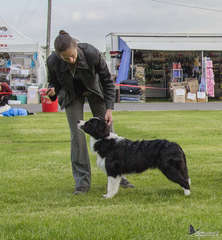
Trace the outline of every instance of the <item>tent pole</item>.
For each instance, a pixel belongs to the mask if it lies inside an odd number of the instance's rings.
[[[132,50],[132,54],[131,58],[132,56],[132,60],[131,63],[132,61],[131,70],[131,80],[133,80],[134,70],[134,50]]]
[[[202,66],[201,68],[202,70],[202,77],[203,75],[203,64],[204,58],[203,49],[201,52],[201,56],[202,60],[201,58],[202,62]]]
[[[46,61],[50,53],[50,44],[51,28],[51,14],[52,0],[48,0],[48,8],[47,23],[47,33],[46,48]]]

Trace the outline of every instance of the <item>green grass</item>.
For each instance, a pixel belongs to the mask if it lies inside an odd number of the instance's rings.
[[[0,240],[30,240],[34,239],[55,240],[86,240],[109,239],[120,240],[124,239],[143,240],[168,240],[193,239],[188,233],[188,228],[190,224],[204,232],[219,232],[220,236],[206,239],[222,239],[222,216],[221,212],[222,184],[222,111],[167,111],[165,112],[114,112],[114,124],[115,130],[119,135],[133,139],[146,139],[165,138],[180,143],[187,156],[189,171],[192,182],[191,196],[185,197],[180,186],[167,180],[158,170],[151,170],[139,175],[131,175],[127,178],[136,185],[136,189],[120,189],[119,193],[111,201],[101,198],[106,189],[106,176],[96,167],[94,155],[90,155],[92,170],[92,188],[88,194],[80,196],[73,196],[74,184],[71,171],[70,156],[69,129],[64,113],[57,113],[39,114],[27,117],[0,118]],[[87,113],[84,118],[88,119],[91,115]]]

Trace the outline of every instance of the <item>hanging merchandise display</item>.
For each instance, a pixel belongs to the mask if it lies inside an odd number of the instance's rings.
[[[0,60],[0,82],[6,81],[10,86],[13,92],[13,97],[17,98],[20,102],[25,104],[27,101],[27,94],[29,86],[40,88],[46,83],[46,69],[44,61],[42,55],[42,51],[38,43],[21,33],[16,30],[12,27],[8,26],[1,18],[0,21]],[[36,101],[37,103],[40,101]]]
[[[215,95],[214,90],[215,82],[213,68],[213,64],[212,60],[208,57],[204,57],[203,62],[202,76],[201,78],[200,91],[205,92],[206,92],[209,97],[214,97]]]
[[[9,83],[9,75],[11,63],[10,57],[8,53],[0,53],[0,82],[5,82]]]
[[[209,59],[211,58],[207,58],[206,63],[206,76],[207,88],[207,92],[208,96],[212,97],[216,96],[214,94],[214,86],[215,84],[214,79],[213,64],[211,60]]]

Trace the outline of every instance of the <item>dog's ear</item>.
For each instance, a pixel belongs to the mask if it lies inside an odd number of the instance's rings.
[[[89,120],[87,125],[85,129],[85,133],[86,132],[92,135],[95,139],[101,139],[106,137],[109,136],[110,132],[110,127],[106,122],[104,118],[97,118],[97,117]],[[87,128],[91,130],[89,131],[87,131]]]
[[[109,125],[107,123],[105,119],[102,119],[103,125],[100,125],[100,131],[103,132],[104,136],[105,137],[109,136],[110,132],[110,130],[111,130]]]

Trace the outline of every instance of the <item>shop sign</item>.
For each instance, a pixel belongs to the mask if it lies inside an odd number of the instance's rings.
[[[8,30],[9,29],[5,26],[0,26],[0,38],[11,38],[14,36],[11,34],[7,34]]]

